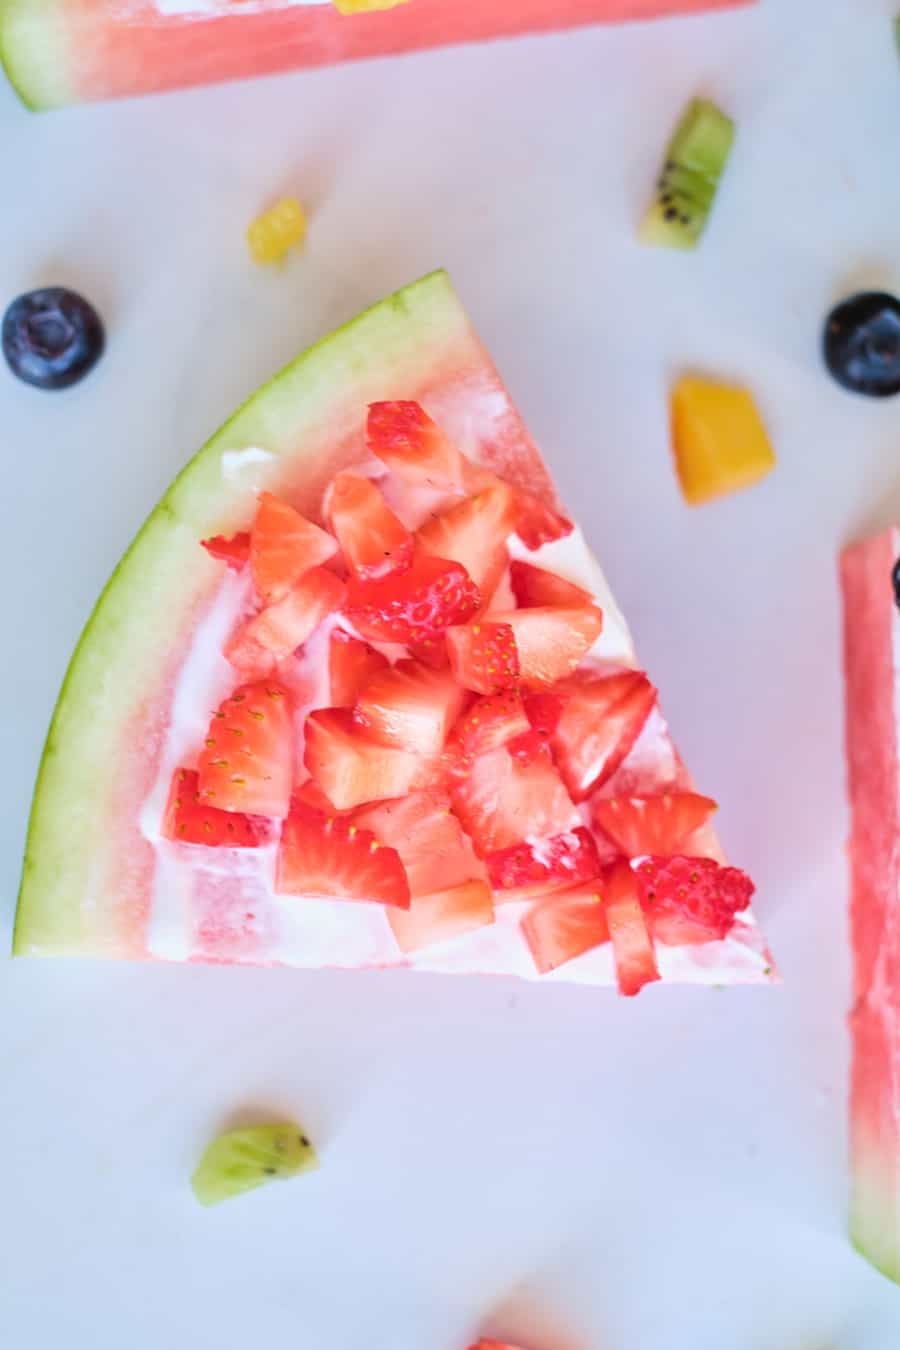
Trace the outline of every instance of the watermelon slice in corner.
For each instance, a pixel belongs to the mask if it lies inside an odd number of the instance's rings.
[[[694,793],[646,675],[638,669],[630,633],[582,536],[559,509],[547,470],[444,274],[437,272],[389,298],[304,354],[244,405],[183,470],[121,561],[85,629],[59,697],[36,787],[14,941],[15,953],[345,967],[393,966],[447,973],[490,973],[636,989],[651,981],[763,984],[772,978],[770,958],[749,907],[752,882],[725,863],[708,819],[715,803]],[[370,547],[383,538],[386,571],[356,573],[358,537],[341,521],[347,556],[325,547],[334,481],[347,468],[370,481],[385,509],[368,493],[360,523]],[[449,631],[468,633],[481,680],[504,657],[502,690],[480,696],[448,658]],[[559,583],[542,591],[542,605],[518,609],[510,577],[512,562],[530,564]],[[483,596],[467,570],[487,558],[493,594]],[[287,591],[259,585],[276,564]],[[527,619],[527,647],[518,653],[519,614]],[[223,554],[211,539],[250,541]],[[399,521],[413,544],[393,550]],[[355,656],[350,680],[334,654]],[[542,659],[543,634],[555,659]]]
[[[0,0],[0,59],[23,102],[37,111],[72,103],[148,93],[360,58],[531,32],[554,31],[582,25],[730,8],[753,0],[408,0],[394,8],[350,15],[340,13],[332,0],[257,0],[249,6],[233,0]]]

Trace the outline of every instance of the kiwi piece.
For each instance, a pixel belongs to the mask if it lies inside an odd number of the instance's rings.
[[[318,1159],[314,1148],[301,1128],[293,1123],[281,1123],[237,1129],[222,1134],[210,1143],[192,1177],[192,1186],[196,1197],[202,1205],[211,1205],[253,1189],[272,1180],[289,1178],[318,1167]]]
[[[688,106],[676,128],[668,148],[664,165],[658,180],[656,196],[641,225],[639,235],[641,242],[652,245],[686,249],[694,248],[703,232],[733,143],[735,132],[734,123],[711,102],[695,98]]]

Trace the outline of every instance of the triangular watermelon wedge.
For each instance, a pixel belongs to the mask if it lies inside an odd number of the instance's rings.
[[[16,953],[492,973],[636,988],[651,979],[717,984],[773,979],[770,957],[748,906],[752,883],[725,863],[707,818],[715,804],[695,793],[659,710],[655,688],[638,667],[629,631],[582,536],[562,515],[545,467],[443,272],[434,274],[389,298],[307,352],[247,402],[185,468],[150,517],[110,580],[76,650],[54,715],[35,793],[14,942]]]

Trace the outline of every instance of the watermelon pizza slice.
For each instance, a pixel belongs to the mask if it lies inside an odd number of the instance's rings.
[[[653,683],[639,665],[628,628],[583,537],[558,504],[547,470],[443,272],[434,274],[391,297],[306,353],[241,408],[179,475],[120,563],[87,624],[59,697],[36,787],[15,934],[17,953],[506,974],[638,989],[655,980],[724,984],[771,980],[771,961],[750,907],[753,884],[745,873],[726,864],[710,822],[716,803],[696,790],[670,736]]]

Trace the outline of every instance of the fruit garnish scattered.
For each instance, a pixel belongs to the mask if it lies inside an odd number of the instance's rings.
[[[579,663],[593,645],[602,630],[603,613],[595,604],[571,609],[541,606],[494,613],[490,616],[493,623],[510,628],[518,658],[518,672],[523,687],[535,689],[546,688],[574,674]]]
[[[634,858],[650,855],[671,856],[679,853],[687,839],[705,824],[718,806],[712,799],[688,792],[671,792],[648,796],[635,796],[608,798],[595,798],[592,802],[592,817],[595,825],[612,841],[625,857]]]
[[[293,776],[293,751],[290,698],[282,686],[267,680],[240,687],[223,702],[213,716],[198,761],[198,787],[204,801],[219,809],[281,819],[287,814]]]
[[[609,927],[599,879],[595,878],[566,889],[555,892],[534,906],[522,921],[522,929],[538,970],[542,974],[558,968],[576,957],[609,941]]]
[[[611,777],[633,747],[656,703],[656,691],[645,674],[636,670],[600,678],[575,678],[558,687],[557,692],[563,700],[563,708],[551,740],[553,754],[573,800],[581,801]]]
[[[262,492],[250,536],[250,565],[257,592],[266,603],[277,600],[286,595],[298,580],[311,570],[332,558],[338,550],[338,544],[332,536],[308,520],[293,508],[270,493]]]
[[[641,905],[637,880],[628,862],[621,860],[611,866],[603,878],[601,890],[605,903],[608,926],[614,952],[618,986],[621,993],[627,996],[634,996],[647,984],[660,978],[652,941]]]
[[[369,479],[349,472],[341,472],[333,480],[328,498],[329,525],[336,537],[346,563],[353,573],[362,578],[376,578],[408,570],[413,560],[413,537],[389,508],[376,484]]]
[[[300,203],[296,198],[288,196],[281,199],[251,222],[247,230],[247,240],[252,256],[257,263],[264,265],[282,261],[290,250],[303,242],[307,227],[306,216]]]
[[[93,306],[77,293],[62,287],[52,287],[32,291],[19,296],[7,307],[2,324],[2,350],[7,363],[13,374],[26,383],[44,390],[60,390],[70,387],[87,375],[102,355],[106,343],[102,321]]]
[[[337,627],[330,635],[329,646],[329,667],[330,705],[336,707],[353,707],[362,689],[373,676],[389,668],[389,663],[384,655],[367,643],[350,635]]]
[[[463,775],[453,777],[450,788],[454,811],[480,854],[486,856],[529,839],[542,839],[570,831],[581,825],[580,817],[549,754],[545,753],[528,763],[523,763],[505,747],[482,754],[473,761]]]
[[[375,402],[370,406],[367,419],[367,441],[369,449],[403,480],[464,494],[470,483],[469,465],[457,447],[416,401]]]
[[[823,353],[828,370],[839,384],[849,391],[872,397],[890,397],[900,392],[900,301],[889,293],[869,292],[854,295],[837,305],[827,317],[823,337]]]
[[[372,738],[384,744],[426,755],[436,754],[441,750],[467,696],[449,671],[434,671],[414,660],[401,660],[391,668],[374,675],[360,692],[355,711],[355,719]]]
[[[509,1343],[502,1343],[496,1340],[482,1339],[468,1349],[470,1350],[521,1350],[521,1347],[515,1346]]]
[[[241,1128],[223,1133],[207,1147],[193,1176],[191,1184],[196,1198],[201,1204],[209,1206],[256,1188],[273,1180],[290,1178],[319,1167],[318,1159],[310,1140],[299,1126],[289,1122]]]
[[[277,893],[306,897],[320,897],[364,901],[408,908],[410,901],[410,890],[405,870],[396,850],[384,844],[371,832],[342,815],[331,816],[295,798],[283,826],[276,864],[275,888]]]
[[[535,838],[530,835],[523,842],[487,855],[485,859],[491,884],[500,900],[533,898],[554,890],[597,878],[601,870],[596,845],[589,831],[581,827],[551,837]]]
[[[413,899],[408,911],[393,908],[387,911],[388,922],[402,952],[410,953],[459,936],[493,923],[495,919],[492,893],[487,881],[473,879],[454,886]]]
[[[350,579],[345,614],[360,635],[370,640],[400,643],[421,643],[439,636],[451,625],[463,623],[480,608],[480,593],[460,563],[420,554],[407,572],[377,580]]]
[[[431,776],[431,765],[418,754],[381,744],[368,736],[355,719],[351,710],[344,708],[314,710],[306,719],[304,763],[316,784],[339,811],[350,810],[369,802],[402,796],[414,788],[425,786]]]
[[[418,530],[417,538],[428,553],[461,563],[481,592],[483,601],[488,603],[496,590],[508,560],[506,541],[515,528],[515,501],[513,491],[506,485],[498,480],[471,497],[467,498],[432,518]]]
[[[477,699],[454,728],[453,740],[464,760],[470,760],[478,755],[508,744],[529,733],[532,728],[522,700],[516,691],[510,690]]]
[[[370,830],[384,843],[396,849],[406,870],[411,896],[417,898],[458,885],[473,878],[482,879],[485,871],[476,858],[457,818],[453,815],[449,798],[442,789],[432,787],[393,801],[386,801],[354,813],[354,822]]]
[[[652,857],[638,864],[636,872],[647,921],[655,939],[668,946],[722,940],[733,927],[735,916],[749,906],[755,888],[749,877],[738,869],[721,866],[710,858]]]
[[[750,392],[741,387],[693,377],[683,377],[674,386],[671,397],[671,432],[676,471],[684,498],[692,506],[756,484],[775,467],[775,456],[763,422]]]
[[[710,101],[695,98],[689,104],[677,126],[669,144],[664,165],[657,183],[656,195],[640,227],[639,237],[642,243],[684,249],[694,249],[705,228],[734,140],[735,130],[733,122]]]
[[[592,606],[593,597],[580,587],[554,573],[520,560],[513,560],[510,565],[510,584],[518,606],[525,608],[547,606],[573,608]]]
[[[201,541],[202,545],[213,559],[225,562],[227,566],[233,570],[239,570],[249,562],[250,550],[250,535],[249,530],[237,533],[230,538],[220,535],[210,537]]]
[[[254,848],[267,841],[266,822],[243,813],[215,808],[200,792],[197,771],[181,768],[176,770],[163,818],[162,832],[164,837],[177,842],[217,847]]]
[[[531,693],[524,696],[523,706],[528,725],[523,733],[510,742],[510,753],[527,764],[549,746],[551,738],[558,725],[565,701],[559,695],[551,693]]]
[[[537,496],[524,490],[518,490],[516,494],[516,533],[528,549],[534,550],[571,534],[574,528],[573,523]]]
[[[315,567],[305,573],[282,598],[267,606],[240,627],[227,642],[224,653],[229,662],[246,678],[253,678],[272,673],[280,663],[304,643],[323,620],[340,609],[346,594],[346,586],[333,572],[321,567]]]
[[[465,688],[486,695],[516,686],[520,675],[520,663],[513,631],[510,624],[491,620],[479,620],[471,624],[449,628],[445,635],[451,670],[455,679]]]

